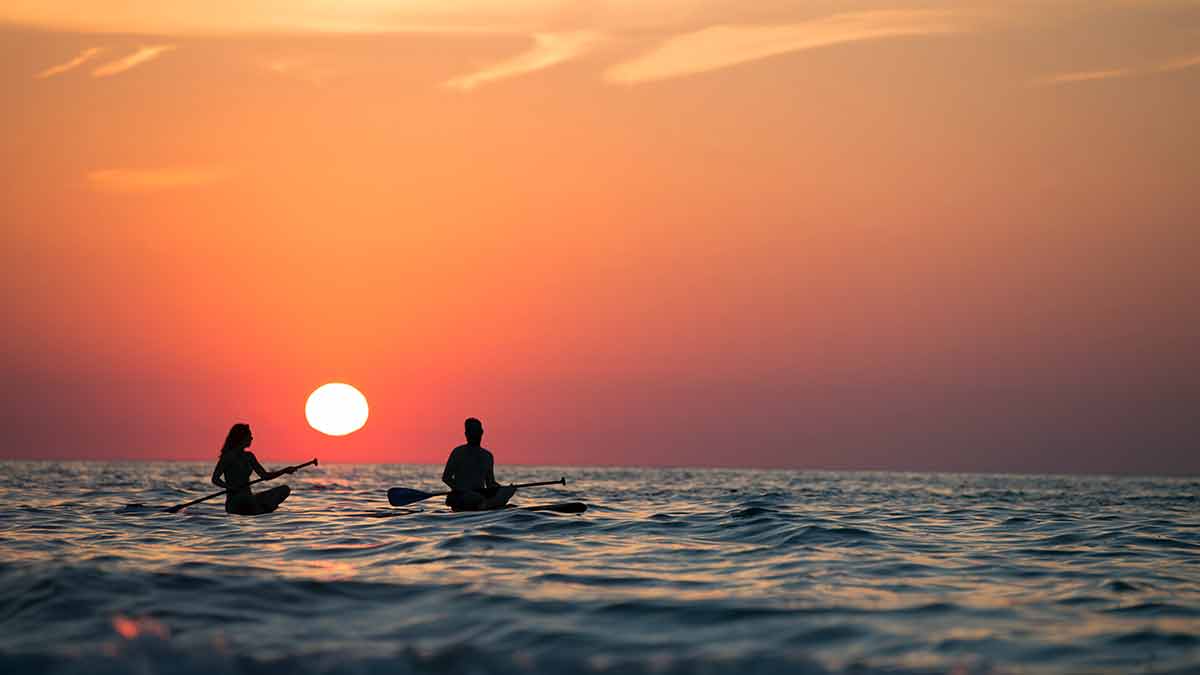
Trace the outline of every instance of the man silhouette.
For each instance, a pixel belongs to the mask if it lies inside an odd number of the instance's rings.
[[[502,508],[515,493],[515,488],[502,486],[496,480],[494,474],[494,458],[491,452],[480,446],[484,430],[481,422],[475,418],[467,418],[463,424],[467,443],[453,449],[447,461],[441,480],[450,487],[452,492],[446,497],[446,504],[456,511],[470,511]]]

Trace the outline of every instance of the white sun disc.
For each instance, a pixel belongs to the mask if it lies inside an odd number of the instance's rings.
[[[327,435],[340,436],[349,434],[363,427],[367,420],[369,411],[367,401],[363,394],[351,385],[342,383],[328,383],[319,387],[308,397],[305,408],[305,413],[308,423],[315,429]]]

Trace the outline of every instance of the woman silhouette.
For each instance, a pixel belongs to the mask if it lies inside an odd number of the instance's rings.
[[[290,495],[290,487],[284,485],[254,494],[249,487],[251,470],[266,480],[285,474],[291,474],[296,470],[290,467],[274,472],[267,471],[247,449],[251,445],[253,438],[248,424],[238,423],[231,426],[212,475],[212,483],[226,490],[226,511],[233,514],[254,515],[272,512]]]

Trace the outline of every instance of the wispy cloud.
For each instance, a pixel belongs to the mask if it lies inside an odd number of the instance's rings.
[[[279,56],[260,62],[260,66],[265,70],[274,74],[298,80],[316,86],[322,86],[338,75],[337,70],[330,66],[320,64],[311,58],[300,56]]]
[[[602,2],[580,2],[576,0],[458,0],[437,2],[432,0],[240,0],[196,1],[130,0],[102,2],[97,0],[9,0],[0,4],[0,23],[27,25],[71,32],[152,35],[211,35],[281,33],[379,33],[406,32],[517,34],[587,30],[606,32],[651,26],[677,26],[702,14],[739,6],[738,0],[606,0]]]
[[[565,33],[543,33],[532,35],[534,44],[526,51],[511,58],[486,67],[478,71],[446,81],[445,86],[465,91],[473,89],[481,84],[523,75],[550,67],[578,57],[593,48],[602,38],[596,33],[587,31]]]
[[[103,52],[103,48],[99,47],[92,47],[84,50],[69,61],[47,68],[33,76],[38,79],[44,79],[65,73],[74,69],[86,63]]]
[[[1180,58],[1165,62],[1158,65],[1155,70],[1159,72],[1172,72],[1200,66],[1200,55],[1192,55],[1194,56]]]
[[[138,48],[135,52],[122,58],[111,61],[94,69],[91,74],[95,77],[107,77],[114,76],[156,59],[164,53],[175,49],[175,45],[155,45]]]
[[[953,33],[967,30],[969,25],[965,14],[946,11],[916,10],[889,10],[846,13],[796,24],[743,26],[720,25],[670,38],[648,53],[611,67],[605,73],[605,79],[611,82],[632,84],[697,74],[787,53],[843,43],[907,36]]]
[[[1033,84],[1045,86],[1112,79],[1127,77],[1136,73],[1136,70],[1129,68],[1117,68],[1102,70],[1069,72],[1055,74],[1038,78],[1034,80]]]
[[[86,177],[87,184],[94,190],[106,192],[141,192],[190,187],[214,183],[227,179],[230,175],[227,170],[214,167],[166,167],[168,168],[118,169],[103,169],[89,172]]]
[[[130,0],[102,2],[95,0],[10,0],[0,4],[0,23],[24,25],[81,33],[156,35],[211,35],[261,33],[358,33],[471,31],[504,32],[526,29],[546,23],[545,18],[562,14],[564,0],[457,0],[450,2],[379,0],[306,1],[284,0],[219,0],[215,2]]]
[[[1154,74],[1159,73],[1169,73],[1200,66],[1200,55],[1194,55],[1155,63],[1141,68],[1131,67],[1124,67],[1102,70],[1064,72],[1036,78],[1029,83],[1034,86],[1048,86],[1088,82]]]

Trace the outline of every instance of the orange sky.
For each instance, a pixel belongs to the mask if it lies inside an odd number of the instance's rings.
[[[552,2],[547,0],[311,3],[269,2],[104,2],[8,1],[0,10],[2,272],[3,457],[211,458],[232,421],[250,421],[263,460],[439,462],[460,438],[462,417],[481,416],[500,463],[731,465],[809,468],[1199,472],[1200,196],[1200,4],[1189,0],[1082,2]],[[353,383],[369,398],[373,416],[360,433],[334,440],[307,428],[302,411],[306,394],[327,380]]]

